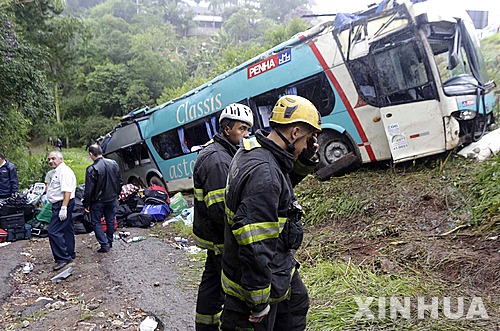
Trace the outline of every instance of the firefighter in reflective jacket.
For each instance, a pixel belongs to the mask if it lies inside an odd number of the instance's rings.
[[[229,166],[241,140],[248,137],[253,124],[253,114],[250,108],[241,104],[231,104],[222,111],[219,121],[220,132],[207,144],[197,157],[194,169],[194,191],[195,195],[193,231],[196,243],[199,247],[207,249],[207,256],[205,267],[199,287],[196,310],[196,330],[218,330],[224,297],[221,286],[221,256],[224,239],[224,194]]]
[[[230,166],[225,196],[226,211],[225,237],[222,264],[222,286],[226,296],[222,319],[221,330],[305,330],[309,300],[307,291],[299,276],[297,263],[294,258],[294,254],[301,244],[303,237],[303,230],[301,220],[301,208],[293,194],[293,186],[313,170],[316,164],[313,160],[318,149],[317,133],[321,131],[321,118],[315,106],[308,100],[298,96],[288,95],[279,99],[274,107],[270,118],[271,132],[257,131],[254,138],[243,140],[243,146],[236,154]]]

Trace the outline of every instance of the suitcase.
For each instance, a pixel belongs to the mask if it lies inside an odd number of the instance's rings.
[[[5,230],[1,229],[0,230],[0,243],[2,243],[6,241],[7,239],[7,232]]]
[[[34,220],[31,224],[32,228],[31,229],[32,236],[43,237],[41,238],[49,236],[48,235],[48,229],[49,223],[44,222],[36,220]]]
[[[24,226],[25,224],[24,213],[19,213],[17,214],[8,215],[4,216],[0,216],[0,228],[6,230],[14,228],[20,228]]]
[[[11,216],[11,215],[23,213],[24,215],[24,219],[28,221],[32,219],[34,215],[35,209],[33,205],[31,204],[15,205],[7,204],[0,207],[0,216]]]
[[[12,228],[7,230],[7,241],[12,242],[19,240],[21,240],[30,239],[32,235],[31,230],[31,225],[26,223],[23,227],[17,228]]]
[[[5,204],[0,207],[0,216],[7,216],[20,213],[23,212],[19,206],[9,205],[11,204]]]
[[[107,230],[107,225],[105,219],[105,217],[102,217],[101,220],[100,220],[103,231],[106,232]],[[114,229],[116,230],[118,227],[118,225],[116,217],[115,216],[114,223]]]

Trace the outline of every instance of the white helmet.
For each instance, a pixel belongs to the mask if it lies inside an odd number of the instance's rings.
[[[246,123],[251,127],[253,126],[253,114],[251,109],[247,106],[242,104],[236,103],[232,103],[223,109],[219,119],[219,125],[223,119],[227,119],[234,120]]]

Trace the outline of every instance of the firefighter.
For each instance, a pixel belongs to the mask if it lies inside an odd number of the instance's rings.
[[[223,110],[219,119],[219,133],[210,141],[205,146],[198,156],[194,168],[194,194],[195,192],[193,231],[196,243],[201,248],[207,249],[207,256],[204,270],[198,292],[196,311],[196,330],[218,330],[224,297],[221,286],[221,256],[224,239],[224,194],[228,170],[231,161],[239,146],[241,139],[249,137],[249,133],[253,125],[253,113],[248,106],[241,104],[230,104]]]
[[[318,149],[317,133],[321,131],[321,117],[315,106],[308,100],[300,96],[286,95],[278,100],[274,107],[270,118],[271,132],[257,131],[254,138],[243,140],[243,146],[234,157],[229,170],[225,199],[226,207],[225,239],[222,263],[222,286],[226,295],[221,330],[305,330],[309,300],[307,290],[300,278],[294,254],[301,244],[303,237],[301,218],[302,210],[294,195],[293,186],[302,180],[316,165],[316,153]]]

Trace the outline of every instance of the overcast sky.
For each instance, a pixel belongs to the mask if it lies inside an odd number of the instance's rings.
[[[339,12],[353,12],[366,9],[369,4],[382,2],[379,0],[315,0],[317,5],[313,7],[313,12],[316,14],[329,14]],[[436,2],[437,5],[442,5],[444,9],[448,6],[458,7],[459,6],[466,10],[485,10],[489,11],[490,22],[500,22],[500,1],[496,0],[452,0],[454,1],[446,0],[429,0]]]

